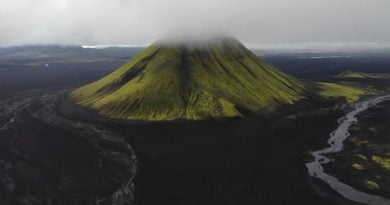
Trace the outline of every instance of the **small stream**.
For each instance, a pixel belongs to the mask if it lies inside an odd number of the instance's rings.
[[[343,142],[350,136],[349,128],[353,123],[357,123],[357,119],[356,117],[359,113],[384,101],[390,100],[390,95],[382,96],[370,99],[357,103],[353,106],[353,110],[338,120],[339,125],[336,130],[330,133],[330,137],[328,140],[329,147],[321,150],[315,151],[311,153],[314,158],[314,161],[307,163],[306,166],[310,175],[313,177],[319,178],[344,197],[350,200],[360,203],[372,205],[390,205],[390,200],[379,196],[373,195],[357,190],[350,186],[339,181],[337,178],[326,173],[322,165],[330,162],[330,159],[325,155],[340,152],[343,148]]]

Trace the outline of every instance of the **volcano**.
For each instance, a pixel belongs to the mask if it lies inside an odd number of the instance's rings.
[[[241,117],[246,113],[258,113],[272,111],[285,104],[292,104],[304,97],[305,87],[300,81],[284,73],[261,60],[236,39],[232,38],[221,38],[221,39],[204,42],[193,43],[183,42],[156,42],[147,48],[124,65],[102,79],[82,87],[72,92],[69,96],[71,101],[84,107],[90,108],[100,115],[111,119],[145,121],[199,120]]]

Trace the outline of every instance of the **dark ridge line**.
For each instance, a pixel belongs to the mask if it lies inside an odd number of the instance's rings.
[[[206,69],[216,75],[220,75],[220,73],[214,70],[217,70],[215,69],[211,69],[210,66],[205,63],[203,58],[199,57],[203,54],[199,54],[200,51],[198,51],[193,52],[193,53],[200,62],[203,68]],[[220,67],[232,77],[235,78],[234,75],[233,75],[228,71],[226,69],[212,54],[212,52],[210,55],[210,49],[208,50],[203,51],[208,53],[203,55],[205,56],[211,60],[215,59]],[[237,105],[237,104],[228,99],[227,99],[223,96],[218,95],[218,93],[213,94],[211,97],[219,98],[224,100],[234,105],[235,108]],[[232,79],[235,80],[245,91],[245,89],[247,90],[239,81],[238,79]],[[249,93],[253,95],[253,93],[252,93],[248,90]],[[240,114],[242,114],[241,112],[237,110]],[[230,84],[229,82],[226,83]],[[220,102],[219,105],[221,106]],[[211,56],[213,57],[210,57]]]
[[[212,73],[217,76],[221,74],[220,73],[215,71],[215,69],[210,69],[210,66],[209,66],[204,62],[204,58],[201,57],[202,55],[199,50],[194,50],[196,51],[191,52],[192,56],[194,56],[195,60],[199,61],[201,64],[203,69],[204,67],[205,69],[205,70]],[[210,59],[210,55],[208,54],[206,55],[202,54],[206,57]],[[223,97],[216,95],[220,98],[221,98]]]
[[[218,73],[213,70],[215,69],[209,69],[209,65],[208,67],[207,62],[206,64],[203,57],[202,59],[202,55],[204,55],[204,54],[201,53],[201,51],[196,51],[192,52],[192,54],[193,56],[194,54],[197,59],[201,64],[203,68],[207,68],[208,70],[209,71],[210,71],[216,75],[218,75]],[[206,56],[205,54],[205,57],[210,58],[207,54]]]
[[[191,93],[188,80],[190,79],[190,75],[189,66],[188,66],[190,62],[188,56],[188,50],[186,47],[182,47],[181,50],[182,50],[181,57],[181,62],[179,68],[179,78],[180,82],[179,84],[180,94],[182,98],[182,100],[184,104],[184,108],[183,117],[187,114],[187,110],[189,102],[191,95]]]
[[[151,54],[152,55],[147,56],[136,63],[133,67],[130,68],[128,68],[132,70],[125,72],[122,76],[118,77],[121,79],[119,81],[111,83],[104,87],[96,91],[106,95],[107,93],[118,89],[128,82],[135,78],[137,75],[145,69],[149,62],[148,61],[154,57],[160,50],[160,48],[159,48]]]
[[[247,72],[255,79],[258,80],[262,80],[257,77],[259,76],[256,76],[256,75],[248,66],[244,64],[241,60],[237,59],[237,61],[240,65],[244,67]]]
[[[137,96],[135,100],[134,100],[128,105],[123,109],[126,110],[126,111],[130,109],[138,109],[140,106],[140,101],[141,101],[139,97]]]
[[[255,76],[255,72],[254,74],[252,70],[251,72],[251,69],[242,62],[241,61],[240,59],[236,59],[239,64],[244,67],[247,72],[254,78],[258,80],[261,80],[259,79],[258,79],[256,75]]]
[[[232,79],[233,78],[242,88],[244,88],[245,91],[246,89],[248,93],[249,93],[256,98],[261,101],[263,99],[258,98],[257,95],[256,95],[250,90],[239,81],[239,79],[238,79],[227,70],[219,59],[217,59],[214,55],[214,59],[221,68],[230,75]],[[213,51],[209,51],[212,53],[213,55]]]
[[[266,62],[261,60],[247,49],[244,46],[240,45],[239,45],[239,50],[240,48],[243,50],[250,56],[252,61],[255,61],[255,64],[259,67],[269,75],[273,78],[275,79],[291,90],[297,93],[301,93],[294,88],[290,86],[277,77],[278,76],[272,73],[261,65],[260,63],[259,65],[259,61],[262,61],[263,63],[268,65]],[[249,67],[248,67],[238,59],[237,60],[244,68],[249,69]],[[288,81],[293,84],[296,84],[291,82],[282,74],[280,76],[284,79]],[[272,98],[276,101],[280,101],[280,99],[275,99],[274,97]],[[256,79],[258,79],[257,77]]]
[[[209,55],[205,55],[199,52],[202,52],[200,51],[199,51],[192,52],[192,55],[195,56],[194,58],[201,63],[203,70],[205,70],[207,75],[210,75],[210,73],[216,76],[220,75],[220,73],[219,73],[214,69],[210,69],[210,66],[207,65],[207,63],[205,63],[204,58],[201,56],[203,55],[208,58],[210,59],[210,56]],[[197,82],[196,84],[198,86],[199,86]]]
[[[203,56],[208,58],[211,59],[210,56],[210,54],[205,54],[199,53],[202,51],[196,50],[192,52],[191,53],[191,54],[195,60],[199,61],[201,63],[202,67],[203,68],[207,69],[207,71],[211,72],[215,75],[219,75],[219,73],[214,70],[216,69],[210,69],[210,65],[209,67],[204,61],[204,58],[200,57],[203,55]],[[218,98],[216,99],[220,98],[225,100],[231,103],[235,106],[237,105],[231,101],[224,98],[222,97],[217,94],[215,95],[211,95],[211,96],[213,99]],[[194,102],[195,105],[199,98],[202,93],[196,95]],[[220,106],[221,106],[220,102],[219,105]],[[206,50],[203,51],[206,52]],[[221,114],[223,114],[222,112]]]

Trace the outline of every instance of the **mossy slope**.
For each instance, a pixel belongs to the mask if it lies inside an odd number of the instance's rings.
[[[296,79],[274,68],[258,58],[235,39],[229,39],[194,46],[190,46],[186,44],[164,44],[155,43],[118,69],[100,80],[75,90],[70,96],[74,102],[96,110],[101,115],[111,118],[117,119],[151,121],[167,121],[180,119],[195,120],[210,118],[224,118],[242,116],[241,110],[256,112],[266,110],[271,110],[282,104],[293,103],[303,96],[304,86]]]

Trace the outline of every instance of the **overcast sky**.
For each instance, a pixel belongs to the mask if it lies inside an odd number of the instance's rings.
[[[390,0],[25,0],[0,0],[0,46],[28,44],[70,44],[93,45],[109,44],[146,45],[158,39],[165,37],[182,38],[188,36],[194,38],[220,34],[230,35],[234,36],[248,44],[263,45],[267,44],[332,43],[348,42],[386,44],[390,44]]]

